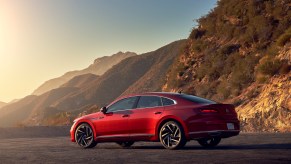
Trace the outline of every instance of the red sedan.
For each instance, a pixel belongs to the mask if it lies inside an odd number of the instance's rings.
[[[102,142],[115,142],[124,147],[130,147],[135,141],[160,141],[163,146],[168,149],[178,149],[183,147],[187,141],[193,140],[197,140],[199,144],[205,147],[213,147],[219,144],[221,138],[225,138],[238,135],[240,131],[239,121],[233,105],[225,104],[220,104],[213,101],[190,95],[185,94],[160,92],[162,93],[148,93],[124,96],[114,101],[106,107],[101,108],[100,112],[95,113],[84,116],[75,120],[73,125],[70,130],[71,136],[71,140],[84,148],[91,148]]]

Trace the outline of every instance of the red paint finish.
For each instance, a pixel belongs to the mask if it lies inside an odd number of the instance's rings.
[[[183,129],[183,131],[187,140],[206,138],[216,136],[223,138],[234,136],[239,134],[240,130],[239,121],[233,105],[225,104],[221,104],[196,97],[197,99],[188,98],[186,94],[168,93],[145,93],[141,94],[131,95],[119,98],[106,107],[109,109],[113,105],[125,99],[135,97],[134,101],[130,101],[132,107],[121,107],[117,110],[109,111],[105,113],[99,112],[84,116],[75,120],[70,132],[72,141],[75,142],[75,129],[82,123],[87,123],[92,127],[95,141],[99,142],[120,141],[159,141],[159,128],[166,122],[170,120],[176,121]],[[154,97],[161,100],[155,104],[149,104],[152,102],[148,102],[148,107],[138,106],[142,103],[141,97],[146,96]],[[173,104],[167,104],[168,102],[161,101],[164,97],[173,102]]]

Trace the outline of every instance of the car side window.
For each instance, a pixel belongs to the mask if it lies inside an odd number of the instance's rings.
[[[122,110],[131,109],[133,108],[137,99],[137,97],[129,97],[131,98],[127,98],[120,100],[108,107],[107,111],[110,112],[118,111]]]
[[[162,97],[164,98],[162,98],[163,106],[165,106],[172,105],[176,103],[172,100],[167,98]]]
[[[138,108],[146,108],[153,107],[162,106],[161,98],[156,96],[141,96],[138,102],[137,107]]]

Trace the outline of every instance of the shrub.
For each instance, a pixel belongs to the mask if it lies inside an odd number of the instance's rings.
[[[180,71],[182,72],[179,72],[179,77],[183,76],[184,75],[184,71]]]
[[[286,33],[288,34],[284,34],[279,37],[277,41],[277,45],[283,47],[286,43],[290,41],[291,37],[291,33]]]
[[[290,42],[291,38],[291,27],[290,27],[280,36],[279,37],[277,40],[277,45],[283,47],[286,43]]]
[[[258,71],[263,74],[272,76],[276,74],[279,70],[282,64],[282,63],[279,59],[275,59],[275,60],[269,57],[261,63],[258,67]]]
[[[217,93],[223,97],[223,99],[226,99],[230,96],[231,92],[228,84],[225,80],[224,82],[221,82],[217,87]]]
[[[279,71],[279,74],[288,74],[289,73],[291,69],[291,65],[289,65],[287,61],[285,63],[284,61]]]
[[[189,38],[194,39],[198,39],[202,37],[205,33],[205,30],[194,28],[191,32]]]
[[[259,59],[255,56],[253,55],[249,55],[243,58],[242,58],[235,63],[232,73],[230,81],[233,88],[241,90],[240,89],[242,88],[249,85],[250,83],[254,81],[254,68],[258,60]]]
[[[231,44],[229,45],[223,46],[219,51],[219,53],[224,54],[231,54],[233,52],[237,51],[240,47],[240,45],[238,44]]]
[[[266,83],[269,78],[265,76],[258,76],[260,77],[256,77],[258,78],[256,79],[259,84],[261,84]]]

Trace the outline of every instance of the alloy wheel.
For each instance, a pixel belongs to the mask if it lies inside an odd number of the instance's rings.
[[[96,146],[97,143],[94,141],[94,137],[92,128],[87,124],[83,123],[84,124],[79,125],[75,132],[75,138],[78,145],[84,148],[90,148]]]
[[[161,127],[159,135],[160,139],[161,142],[164,147],[168,149],[176,149],[180,148],[184,146],[186,142],[182,129],[177,123],[173,121],[168,121],[170,122],[167,122]]]

